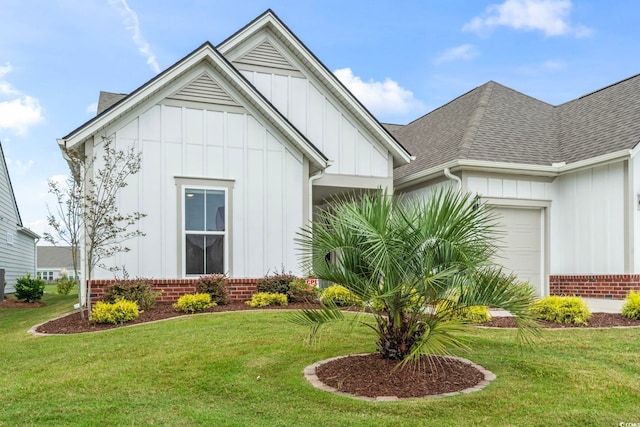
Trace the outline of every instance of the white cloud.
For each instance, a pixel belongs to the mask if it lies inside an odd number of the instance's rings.
[[[30,170],[34,163],[33,159],[26,162],[23,162],[19,160],[14,161],[10,158],[5,157],[6,162],[8,166],[11,170],[10,175],[15,171],[17,175],[18,174],[23,175]]]
[[[360,102],[376,116],[383,115],[403,115],[423,108],[423,104],[414,98],[413,92],[401,87],[393,80],[387,77],[383,82],[375,81],[372,79],[366,82],[359,77],[354,75],[350,68],[343,68],[334,71],[335,76],[347,87]]]
[[[463,60],[467,61],[472,59],[478,56],[479,52],[475,46],[471,44],[464,44],[459,46],[450,48],[446,50],[433,61],[437,64],[459,60]]]
[[[463,26],[463,31],[483,33],[497,26],[505,26],[522,30],[540,30],[547,36],[573,35],[577,37],[584,37],[590,35],[592,30],[582,25],[572,26],[568,19],[572,6],[571,0],[506,0],[501,4],[494,4],[489,6],[482,16],[475,17]]]
[[[39,103],[38,99],[25,94],[14,88],[4,77],[13,71],[11,64],[7,63],[3,66],[0,66],[0,129],[6,129],[14,131],[19,135],[25,134],[30,126],[37,124],[43,120],[43,110]]]
[[[97,114],[98,102],[94,102],[88,106],[87,107],[86,111],[88,114],[95,115]]]
[[[523,75],[532,76],[538,76],[542,74],[547,74],[550,72],[555,72],[562,69],[566,67],[566,62],[559,60],[548,60],[541,63],[537,64],[526,65],[518,67],[516,71]]]
[[[146,59],[147,64],[152,68],[155,73],[160,73],[160,68],[156,60],[156,57],[149,44],[141,33],[139,20],[136,12],[130,8],[126,0],[110,0],[109,3],[117,9],[120,14],[124,19],[124,23],[126,27],[132,34],[132,39],[140,52]]]

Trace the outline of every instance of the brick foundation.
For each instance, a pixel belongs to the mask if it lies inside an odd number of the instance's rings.
[[[162,295],[156,300],[162,302],[175,302],[183,295],[188,293],[192,294],[196,292],[196,287],[199,281],[199,278],[191,279],[144,279],[145,282],[152,284],[154,291],[162,291]],[[246,278],[242,279],[238,278],[229,278],[227,282],[228,295],[231,301],[236,302],[240,302],[250,300],[252,295],[257,292],[257,282],[262,279],[256,278]],[[101,301],[107,288],[117,283],[134,283],[140,280],[111,280],[95,280],[92,282],[91,297],[91,302]]]
[[[550,295],[573,295],[592,298],[600,298],[623,299],[626,297],[630,290],[640,291],[640,274],[621,274],[617,275],[551,275],[549,278]]]

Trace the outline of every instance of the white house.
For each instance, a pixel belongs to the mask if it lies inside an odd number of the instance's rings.
[[[478,195],[481,200],[495,207],[505,232],[501,263],[537,287],[539,294],[575,294],[587,296],[623,298],[630,289],[640,289],[640,161],[638,153],[640,138],[640,74],[561,105],[553,106],[493,82],[488,82],[405,126],[394,126],[391,133],[417,158],[413,163],[395,169],[395,192],[421,196],[440,185],[454,185]]]
[[[7,285],[5,292],[9,293],[14,291],[14,286],[17,279],[29,273],[32,277],[36,277],[36,244],[39,239],[38,235],[23,225],[14,194],[1,143],[0,144],[0,269],[4,269],[4,280]]]
[[[62,277],[65,275],[69,278],[75,278],[74,268],[73,263],[72,250],[70,246],[37,246],[37,276],[42,279],[51,282]]]
[[[129,95],[102,93],[98,115],[58,141],[62,148],[82,149],[86,155],[100,157],[104,137],[113,138],[117,147],[135,146],[142,152],[142,168],[121,194],[122,212],[139,211],[147,214],[138,227],[147,235],[130,242],[131,251],[117,255],[108,263],[119,266],[125,265],[129,275],[162,279],[197,277],[205,273],[224,272],[235,278],[257,278],[281,268],[300,273],[294,238],[300,227],[308,222],[314,208],[332,196],[347,191],[358,191],[380,187],[392,189],[394,167],[410,163],[410,155],[278,18],[271,10],[267,11],[216,47],[207,42]],[[101,269],[95,272],[97,278],[110,279],[113,274]]]
[[[454,185],[494,207],[505,233],[500,263],[533,284],[540,295],[565,294],[621,298],[631,289],[640,289],[640,161],[637,155],[640,138],[640,76],[636,76],[556,107],[490,81],[407,125],[381,125],[270,9],[216,47],[207,42],[131,94],[101,93],[98,115],[58,141],[62,148],[81,149],[88,157],[101,155],[103,137],[113,138],[118,147],[134,146],[142,152],[142,169],[122,192],[120,202],[123,212],[138,211],[148,214],[139,224],[146,236],[130,242],[131,251],[108,260],[111,266],[125,265],[130,276],[180,281],[206,273],[224,272],[237,279],[253,279],[282,268],[300,274],[293,237],[311,217],[315,206],[323,205],[332,195],[381,187],[419,197],[441,185]],[[96,276],[105,280],[113,277],[107,270],[98,270]]]

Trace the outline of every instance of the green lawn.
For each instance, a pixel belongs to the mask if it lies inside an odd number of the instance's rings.
[[[306,330],[287,322],[284,312],[273,311],[209,314],[96,333],[71,336],[33,337],[25,332],[32,326],[62,313],[74,304],[76,295],[64,296],[46,293],[44,299],[48,306],[37,309],[0,309],[0,426],[21,425],[185,425],[236,425],[375,426],[427,425],[440,426],[503,425],[523,426],[536,425],[617,426],[620,422],[640,424],[640,329],[547,331],[538,345],[521,350],[515,345],[514,331],[475,329],[467,334],[475,340],[474,352],[462,355],[493,371],[498,378],[481,392],[447,398],[374,403],[355,400],[314,389],[303,379],[302,370],[308,365],[331,356],[374,351],[372,332],[362,327],[351,330],[346,324],[325,332],[316,346],[308,347],[301,343]]]

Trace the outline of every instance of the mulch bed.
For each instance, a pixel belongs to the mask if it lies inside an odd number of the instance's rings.
[[[325,384],[335,388],[339,391],[359,396],[373,397],[388,396],[395,396],[399,398],[415,398],[460,391],[475,386],[484,379],[484,374],[474,367],[461,361],[441,356],[426,357],[419,363],[395,369],[398,362],[384,359],[377,353],[365,355],[354,355],[333,360],[316,367],[316,376]]]
[[[5,297],[0,303],[0,308],[37,308],[45,306],[44,302],[38,301],[30,302],[26,302],[15,299],[11,297]]]
[[[176,317],[181,316],[190,315],[186,313],[176,311],[171,303],[164,303],[158,302],[152,309],[143,311],[137,319],[122,325],[100,324],[81,319],[81,315],[79,311],[70,314],[47,322],[37,327],[35,332],[50,334],[71,334],[104,330],[117,328],[123,326],[144,323]],[[198,313],[210,313],[230,311],[251,310],[257,310],[243,303],[232,303],[225,305],[221,305],[204,310]],[[311,308],[315,306],[302,303],[291,303],[286,306],[271,306],[264,308],[273,310],[284,309],[290,309]]]
[[[640,321],[623,317],[620,313],[592,313],[592,316],[587,325],[565,324],[546,321],[538,321],[539,325],[544,328],[556,329],[571,328],[598,328],[621,327],[640,327]],[[516,328],[516,323],[515,318],[511,317],[493,317],[491,321],[480,324],[482,326],[504,328]]]

